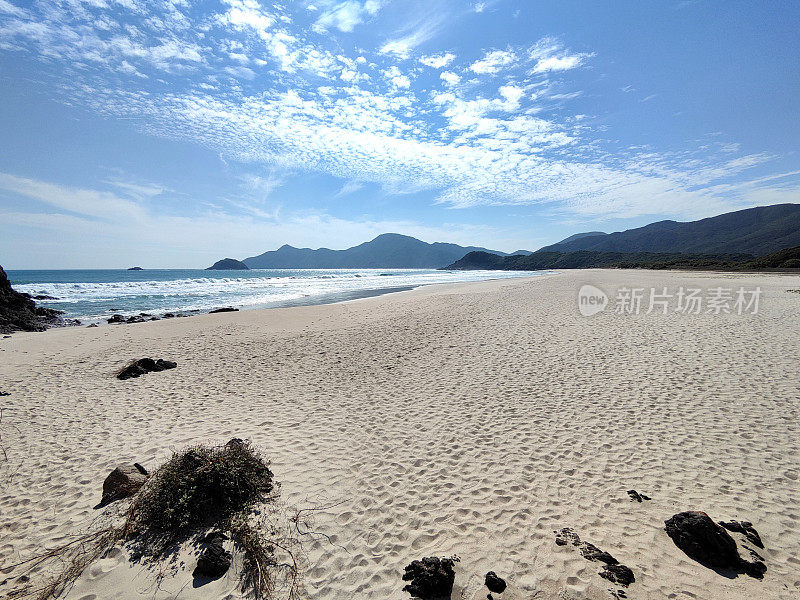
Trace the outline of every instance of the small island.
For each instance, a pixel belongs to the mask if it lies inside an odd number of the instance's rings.
[[[135,266],[130,268],[126,269],[129,271],[141,271],[145,270],[141,267],[139,266]]]
[[[248,266],[244,263],[238,260],[230,258],[225,258],[218,261],[211,266],[205,270],[249,270]]]

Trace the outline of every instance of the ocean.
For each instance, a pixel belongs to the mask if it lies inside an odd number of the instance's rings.
[[[65,318],[78,319],[85,324],[103,322],[115,313],[127,316],[143,313],[159,316],[168,313],[205,312],[217,308],[230,306],[242,309],[268,308],[331,303],[408,289],[427,284],[460,282],[539,275],[543,272],[479,271],[446,271],[411,269],[270,269],[243,271],[169,270],[11,270],[6,273],[16,291],[55,297],[57,300],[37,300],[37,304],[62,311]]]

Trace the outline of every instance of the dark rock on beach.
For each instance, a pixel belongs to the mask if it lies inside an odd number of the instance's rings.
[[[210,315],[212,313],[237,312],[240,310],[238,308],[230,307],[222,307],[224,308],[219,308],[209,311]]]
[[[28,331],[44,331],[47,327],[61,324],[60,312],[42,307],[37,307],[35,302],[26,294],[19,293],[12,288],[5,272],[0,265],[0,333],[10,333],[17,330]]]
[[[607,552],[602,550],[590,543],[584,542],[580,547],[581,555],[588,560],[603,562],[610,565],[618,564],[618,560]]]
[[[747,560],[740,555],[736,541],[728,532],[728,529],[743,536],[746,541],[763,548],[763,542],[751,523],[734,521],[717,524],[705,513],[700,511],[687,511],[673,516],[665,522],[665,530],[677,546],[692,559],[709,568],[737,573],[743,573],[758,579],[762,578],[767,569],[762,557],[755,551],[745,546],[753,560]]]
[[[103,484],[103,493],[101,501],[95,508],[101,508],[112,502],[135,494],[142,486],[146,481],[149,475],[146,469],[137,462],[132,465],[122,465],[115,468],[106,478]]]
[[[123,315],[118,314],[114,314],[106,321],[110,324],[118,323],[122,323],[126,321]]]
[[[601,562],[605,563],[603,570],[599,572],[600,576],[610,581],[626,587],[635,581],[634,574],[630,568],[619,563],[617,559],[609,553],[586,541],[582,542],[578,534],[572,528],[564,528],[556,532],[556,544],[562,546],[570,545],[578,547],[583,557],[591,561]],[[624,592],[620,591],[617,597],[624,597]]]
[[[227,537],[221,532],[212,532],[204,537],[203,540],[206,544],[198,559],[196,567],[193,573],[193,577],[206,577],[212,579],[216,579],[223,576],[230,568],[232,557],[231,553],[225,550],[223,543]]]
[[[505,580],[496,575],[492,570],[486,574],[485,579],[485,584],[490,592],[499,594],[504,592],[507,586]]]
[[[644,500],[651,500],[650,497],[640,493],[632,489],[627,491],[627,493],[632,500],[640,503]]]
[[[402,580],[411,582],[402,589],[413,597],[422,600],[449,600],[451,595],[455,577],[454,564],[459,560],[456,558],[426,557],[420,560],[416,560],[406,567]]]
[[[763,543],[758,533],[750,522],[744,521],[741,522],[732,520],[733,521],[726,522],[722,521],[718,524],[730,531],[740,533],[744,535],[746,539],[759,548],[764,549]]]
[[[740,560],[735,541],[725,529],[713,521],[706,513],[699,511],[687,511],[675,515],[665,522],[665,530],[675,544],[679,548],[691,558],[704,565],[712,568],[729,569],[737,569]]]
[[[117,374],[117,378],[121,380],[138,377],[149,372],[159,372],[164,370],[176,368],[178,363],[161,359],[155,360],[148,358],[143,358],[133,362],[123,369]]]
[[[626,587],[635,582],[635,577],[631,569],[625,565],[617,564],[607,564],[599,574],[602,577],[612,582],[620,585]]]
[[[563,528],[559,531],[556,531],[556,544],[560,546],[564,546],[570,544],[574,546],[578,546],[581,542],[579,535],[571,528]]]

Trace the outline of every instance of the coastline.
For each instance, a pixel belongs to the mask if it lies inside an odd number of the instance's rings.
[[[790,599],[800,590],[797,557],[800,546],[797,422],[800,383],[791,378],[800,349],[800,297],[785,290],[800,288],[800,276],[766,274],[585,270],[511,279],[424,285],[411,290],[333,304],[242,311],[113,327],[55,329],[0,339],[0,383],[6,392],[3,442],[18,473],[1,491],[0,562],[6,565],[82,530],[94,517],[102,479],[117,463],[134,461],[156,467],[174,450],[199,441],[247,437],[267,450],[287,503],[330,507],[318,513],[316,528],[329,534],[346,552],[318,540],[309,545],[306,584],[311,599],[361,598],[402,599],[402,566],[423,556],[459,554],[456,586],[467,600],[485,598],[478,581],[492,569],[510,582],[502,600],[526,600],[537,592],[575,598],[609,598],[609,585],[579,553],[555,545],[552,531],[569,526],[634,569],[637,577],[628,597],[663,599],[685,592],[702,598],[755,597]],[[575,295],[584,283],[610,291],[614,286],[743,285],[763,287],[762,311],[755,315],[579,315]],[[767,573],[763,581],[724,578],[685,557],[663,533],[663,521],[677,511],[703,509],[715,518],[751,520],[764,538]],[[178,368],[120,383],[112,375],[125,362],[145,356],[178,361]],[[74,593],[103,595],[113,585],[114,565],[109,562],[101,573],[79,579]],[[625,494],[632,487],[654,498],[636,505]]]

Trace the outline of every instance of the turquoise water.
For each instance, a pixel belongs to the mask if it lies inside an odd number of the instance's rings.
[[[127,315],[143,312],[158,315],[170,312],[205,311],[220,307],[231,306],[246,309],[329,303],[410,288],[425,284],[457,282],[536,275],[540,272],[481,271],[447,271],[407,269],[313,269],[243,271],[167,270],[128,271],[124,270],[8,270],[9,279],[16,290],[34,295],[54,296],[59,299],[37,301],[40,305],[64,311],[67,318],[76,318],[86,322],[100,321],[115,313]]]

